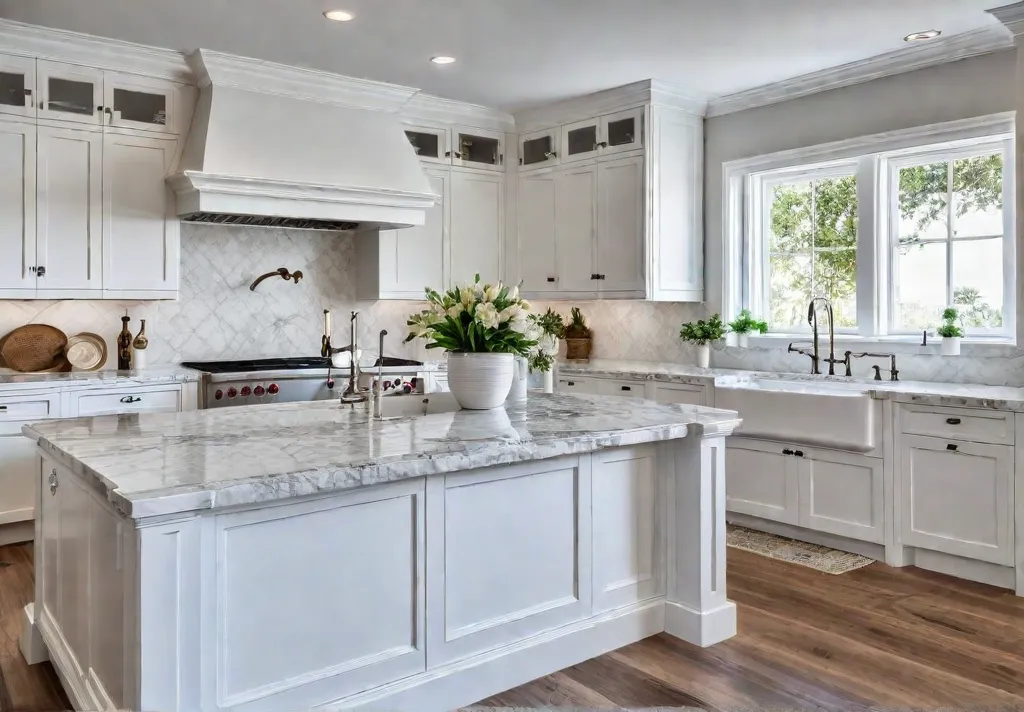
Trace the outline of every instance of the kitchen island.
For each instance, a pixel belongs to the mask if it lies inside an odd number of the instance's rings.
[[[703,647],[735,635],[736,609],[725,597],[725,439],[740,422],[735,412],[603,397],[534,394],[526,406],[482,412],[463,411],[378,421],[364,407],[315,402],[173,414],[138,414],[43,422],[24,427],[39,451],[35,602],[26,608],[21,648],[30,663],[51,659],[77,709],[229,710],[251,712],[319,707],[426,710],[453,709],[662,631]]]

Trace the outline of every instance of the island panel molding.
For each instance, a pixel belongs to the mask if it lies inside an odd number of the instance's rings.
[[[735,634],[735,609],[725,594],[725,436],[740,423],[734,412],[630,400],[628,405],[584,396],[534,395],[525,408],[509,408],[506,426],[487,413],[441,414],[376,422],[330,402],[204,412],[199,428],[152,413],[126,420],[104,416],[63,422],[74,426],[39,442],[35,494],[38,508],[36,601],[28,609],[22,642],[27,660],[52,660],[76,707],[254,712],[317,707],[416,710],[451,710],[662,631],[697,645],[711,645]],[[88,468],[68,452],[85,435],[124,457],[135,451],[134,467],[167,484],[175,480],[162,466],[178,460],[195,472],[161,494],[178,505],[155,516],[128,515],[113,505],[118,488],[132,486],[107,462],[85,454]],[[228,469],[248,480],[249,502],[205,500],[206,508],[182,510],[189,493],[224,484]],[[255,454],[276,475],[254,474],[244,431],[263,439],[270,424],[288,443],[289,460],[268,460],[268,450]],[[416,471],[388,469],[410,457],[443,464],[438,468]],[[211,419],[227,426],[231,437],[216,436]],[[328,452],[311,447],[331,432]],[[177,434],[190,444],[187,452],[172,445]]]

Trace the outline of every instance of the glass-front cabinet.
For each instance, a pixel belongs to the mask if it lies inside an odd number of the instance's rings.
[[[520,135],[520,155],[519,162],[523,169],[532,169],[558,164],[558,146],[559,130],[551,129]]]
[[[101,70],[40,60],[37,63],[37,75],[39,96],[38,117],[45,118],[99,125],[103,124],[103,74]]]
[[[453,133],[455,146],[451,152],[452,164],[465,167],[502,170],[504,161],[504,133],[491,132],[475,129],[454,129]]]
[[[140,129],[164,133],[177,133],[175,109],[176,105],[177,85],[171,82],[108,73],[105,75],[103,104],[106,125],[118,127]]]
[[[406,136],[420,160],[428,163],[449,164],[451,160],[449,155],[448,130],[444,128],[418,127],[410,126],[405,129]]]
[[[36,113],[36,63],[35,59],[0,55],[0,113],[34,117]]]
[[[637,150],[643,148],[644,114],[643,106],[633,109],[562,126],[562,161],[575,161],[589,159]]]

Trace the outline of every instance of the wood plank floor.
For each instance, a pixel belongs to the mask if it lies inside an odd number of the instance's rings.
[[[877,564],[839,577],[729,549],[728,594],[739,606],[739,636],[710,649],[698,649],[665,635],[656,636],[485,700],[478,705],[498,707],[698,707],[713,710],[793,709],[864,710],[871,708],[995,708],[1024,710],[1024,601],[1012,593],[911,568],[896,570]],[[0,547],[0,712],[42,712],[70,707],[50,664],[27,667],[18,649],[21,609],[30,598],[33,586],[31,545]]]

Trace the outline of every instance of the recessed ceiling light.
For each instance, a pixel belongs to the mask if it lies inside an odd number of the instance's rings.
[[[941,35],[941,31],[937,30],[930,30],[926,31],[912,33],[904,37],[904,41],[910,42],[930,40],[938,37]]]
[[[324,17],[330,20],[341,22],[351,21],[355,17],[352,13],[342,10],[330,10],[323,13]]]
[[[435,56],[431,58],[431,62],[441,65],[445,65],[454,63],[456,61],[456,57],[446,56]]]

